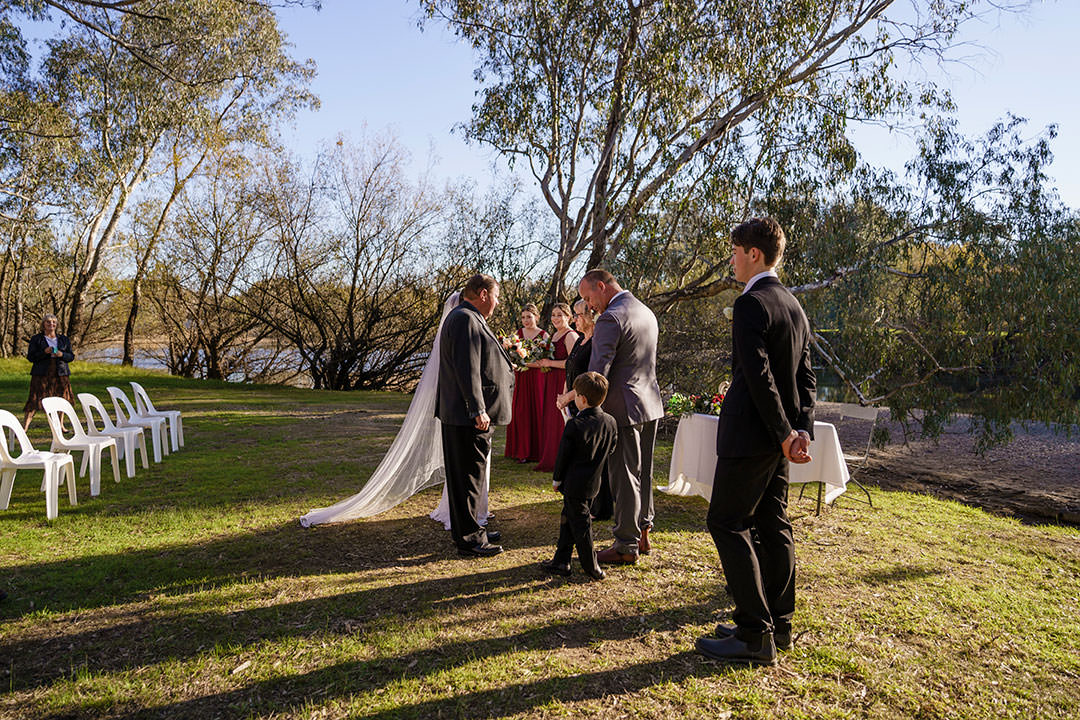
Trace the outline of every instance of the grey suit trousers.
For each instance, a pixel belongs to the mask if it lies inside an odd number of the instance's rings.
[[[657,427],[657,421],[653,420],[637,425],[619,426],[616,450],[609,458],[608,467],[612,493],[614,500],[614,548],[622,553],[637,555],[642,527],[652,527],[654,514],[652,481],[654,451]]]

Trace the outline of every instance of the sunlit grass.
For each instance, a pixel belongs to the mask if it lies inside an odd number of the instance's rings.
[[[634,568],[615,568],[601,584],[544,577],[534,564],[552,553],[560,510],[546,477],[498,457],[493,464],[492,501],[508,552],[490,560],[459,559],[446,532],[425,517],[439,498],[434,488],[371,520],[302,530],[298,516],[356,492],[388,446],[409,402],[405,396],[376,393],[334,393],[185,381],[154,373],[74,363],[73,389],[104,394],[104,386],[137,379],[162,406],[184,410],[187,447],[131,480],[104,478],[100,497],[90,498],[87,480],[79,480],[80,504],[72,509],[62,496],[59,519],[46,523],[39,473],[19,473],[10,509],[0,513],[0,585],[11,595],[0,607],[0,716],[16,718],[105,717],[476,717],[1048,718],[1074,715],[1080,668],[1080,534],[1073,528],[1028,526],[957,504],[904,493],[874,492],[874,507],[844,501],[818,518],[807,514],[811,500],[796,512],[799,592],[795,647],[775,669],[726,668],[693,654],[693,640],[727,617],[728,603],[713,546],[704,529],[704,501],[658,495],[654,553]],[[28,385],[26,361],[0,359],[0,406],[20,411]],[[663,485],[670,448],[661,447],[657,469]],[[35,422],[34,441],[47,447],[44,419]],[[596,528],[602,545],[610,530]]]

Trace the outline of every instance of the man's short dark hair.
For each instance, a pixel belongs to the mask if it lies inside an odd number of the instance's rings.
[[[577,376],[574,381],[573,388],[577,394],[583,396],[590,407],[595,407],[601,404],[606,397],[609,385],[608,380],[602,375],[593,371],[589,371]]]
[[[616,281],[614,277],[610,272],[601,268],[595,268],[586,272],[581,281],[587,281],[590,286],[595,286],[598,282],[602,282],[609,286]]]
[[[488,275],[478,273],[467,280],[462,291],[462,295],[467,298],[478,298],[481,290],[486,290],[490,293],[498,284],[494,278]]]
[[[778,222],[770,217],[763,218],[753,218],[738,225],[731,232],[732,243],[747,251],[751,248],[757,248],[762,252],[766,266],[773,267],[782,256],[786,243],[786,238],[784,232]]]

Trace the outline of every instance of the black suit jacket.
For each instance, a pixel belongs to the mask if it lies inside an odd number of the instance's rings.
[[[722,405],[717,436],[717,453],[719,457],[745,457],[781,452],[781,445],[792,429],[807,431],[813,438],[813,419],[816,394],[816,378],[811,367],[809,345],[810,330],[804,311],[793,295],[776,278],[768,276],[760,279],[734,302],[732,341],[732,382]]]
[[[70,371],[68,363],[74,360],[74,356],[70,340],[64,335],[57,333],[57,348],[62,354],[58,356],[45,353],[49,348],[48,343],[43,333],[39,333],[30,339],[27,352],[27,359],[32,362],[31,375],[43,376],[48,374],[50,362],[55,358],[58,376],[70,376]]]
[[[480,312],[469,301],[463,301],[445,317],[440,336],[438,394],[435,416],[448,425],[473,425],[477,416],[486,411],[493,425],[506,425],[511,418],[513,373],[512,364],[501,343],[492,332]]]
[[[593,498],[598,494],[603,470],[608,458],[615,450],[618,431],[616,420],[598,407],[587,407],[569,420],[564,429],[553,472],[553,481],[562,483],[559,489],[566,497]]]

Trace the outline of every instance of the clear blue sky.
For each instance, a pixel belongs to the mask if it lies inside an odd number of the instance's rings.
[[[471,50],[437,27],[418,30],[416,3],[405,0],[374,2],[324,1],[322,10],[284,9],[279,12],[283,29],[295,45],[294,56],[315,59],[320,72],[313,88],[323,101],[320,112],[303,114],[284,138],[301,154],[312,153],[320,140],[330,140],[341,132],[356,135],[390,129],[413,154],[417,170],[423,167],[432,148],[440,160],[435,173],[444,177],[470,176],[482,186],[488,185],[493,161],[506,168],[488,149],[468,145],[451,128],[468,119],[476,88],[472,75],[474,65]],[[1080,112],[1075,75],[1080,66],[1080,3],[1073,0],[1039,2],[1023,15],[993,13],[985,23],[967,26],[962,39],[971,44],[957,53],[965,62],[925,68],[928,78],[953,90],[962,129],[969,134],[981,133],[1008,111],[1030,119],[1028,135],[1035,136],[1049,123],[1058,123],[1060,133],[1054,144],[1055,161],[1050,171],[1064,201],[1072,207],[1080,209]],[[860,150],[870,162],[901,170],[912,149],[905,138],[875,130],[857,134]]]

